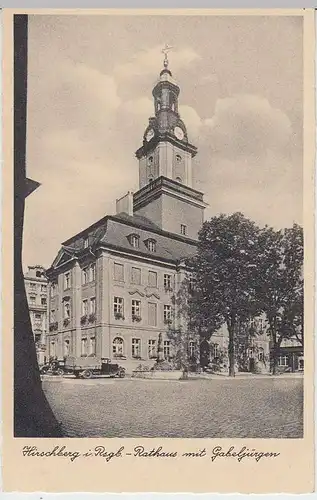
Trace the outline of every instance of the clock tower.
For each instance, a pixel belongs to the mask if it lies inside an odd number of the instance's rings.
[[[164,66],[153,89],[154,107],[155,116],[149,118],[149,123],[143,135],[143,145],[135,152],[139,162],[139,191],[134,194],[134,213],[149,218],[164,230],[196,239],[203,220],[203,212],[206,205],[203,200],[203,193],[192,189],[192,161],[197,152],[197,148],[189,142],[186,126],[180,116],[178,108],[178,101],[180,89],[173,77],[168,65],[167,53],[170,47],[166,47],[163,51],[165,55]]]

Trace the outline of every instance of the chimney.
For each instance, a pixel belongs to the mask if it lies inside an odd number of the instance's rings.
[[[116,200],[116,214],[122,213],[123,212],[131,216],[133,216],[133,193],[129,191],[128,193],[119,199]]]

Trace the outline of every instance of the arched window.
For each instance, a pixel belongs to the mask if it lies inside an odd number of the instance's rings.
[[[258,361],[263,362],[264,360],[264,350],[262,347],[258,349]]]
[[[36,277],[41,277],[42,276],[42,272],[38,271],[36,271]]]
[[[176,177],[176,181],[180,183],[182,183],[182,179],[180,177]]]
[[[175,154],[177,155],[175,157],[177,162],[181,162],[182,158],[179,154]]]
[[[195,354],[195,343],[194,341],[190,341],[189,344],[189,355],[190,359],[193,359]]]
[[[149,183],[152,183],[153,181],[153,177],[149,177]]]
[[[64,342],[64,350],[63,348],[64,353],[63,353],[66,358],[69,354],[70,340],[68,339],[67,338]]]
[[[124,354],[124,343],[123,339],[119,337],[115,337],[113,340],[112,347],[113,356],[116,357],[122,357]]]
[[[216,342],[215,344],[212,344],[212,351],[211,351],[213,359],[214,358],[218,358],[219,354],[219,346]]]
[[[150,156],[148,159],[148,164],[149,166],[152,165],[153,161],[153,156]]]

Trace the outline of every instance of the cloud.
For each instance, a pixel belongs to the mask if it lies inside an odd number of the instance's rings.
[[[145,116],[147,118],[153,115],[154,111],[154,107],[153,100],[150,99],[146,97],[141,97],[134,99],[124,102],[122,106],[126,112],[136,115],[140,115],[141,117]]]
[[[238,156],[253,155],[261,158],[269,150],[273,151],[286,152],[289,145],[292,132],[291,123],[287,115],[279,109],[272,106],[267,99],[254,95],[235,95],[237,96],[219,99],[216,103],[214,116],[210,119],[206,119],[204,123],[209,129],[208,138],[211,141],[214,152],[222,156],[233,159]]]
[[[140,77],[148,75],[157,75],[159,68],[161,68],[163,64],[163,58],[162,49],[163,45],[159,45],[149,49],[140,51],[133,55],[128,62],[117,65],[114,70],[114,74],[115,78],[126,79],[133,77]],[[172,54],[168,57],[171,61],[171,70],[176,73],[181,69],[188,66],[192,63],[201,58],[192,48],[188,47],[187,48],[177,49],[173,49]]]
[[[196,138],[198,136],[201,126],[202,128],[203,123],[201,118],[197,112],[193,107],[186,105],[180,105],[179,108],[180,115],[184,122],[186,126],[188,132],[189,138],[190,141],[192,137]]]
[[[218,83],[219,79],[217,74],[213,73],[211,73],[206,75],[205,75],[201,77],[200,82],[203,83]]]

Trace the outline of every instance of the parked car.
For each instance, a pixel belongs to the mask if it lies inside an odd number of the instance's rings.
[[[64,371],[69,373],[73,373],[77,378],[83,378],[88,379],[94,376],[102,376],[117,377],[121,378],[125,377],[125,369],[116,363],[112,363],[109,358],[101,358],[96,356],[80,357],[76,357],[70,356],[65,359]]]
[[[62,360],[54,360],[47,363],[40,368],[40,374],[48,374],[61,376],[62,375],[66,372],[65,366],[65,362]]]

